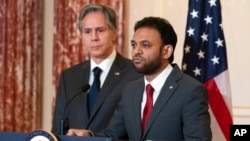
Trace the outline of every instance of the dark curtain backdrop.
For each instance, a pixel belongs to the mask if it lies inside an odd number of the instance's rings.
[[[30,132],[31,131],[41,127],[41,57],[42,47],[41,43],[42,19],[42,5],[41,0],[0,0],[0,131]]]
[[[91,3],[96,3],[105,4],[109,5],[115,9],[118,19],[118,32],[117,47],[117,51],[121,53],[122,55],[126,56],[126,51],[124,47],[124,27],[125,15],[124,17],[125,0],[55,0],[54,32],[53,63],[53,85],[54,100],[56,93],[60,74],[62,70],[82,61],[89,59],[88,53],[83,46],[81,41],[80,34],[77,28],[78,17],[81,9],[84,5]]]

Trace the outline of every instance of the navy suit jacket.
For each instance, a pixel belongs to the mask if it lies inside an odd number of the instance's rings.
[[[98,132],[104,129],[108,124],[121,98],[121,91],[125,84],[132,80],[134,80],[143,76],[135,71],[130,60],[123,57],[117,53],[116,57],[104,82],[97,99],[91,116],[88,115],[87,98],[87,92],[81,92],[81,88],[85,85],[89,84],[90,68],[90,62],[89,60],[74,66],[68,69],[64,70],[61,74],[58,91],[57,95],[52,128],[52,132],[56,134],[60,134],[60,122],[62,119],[65,121],[64,134],[66,133],[69,128],[84,129],[88,129],[93,131]],[[65,108],[66,103],[68,103],[66,109]],[[77,96],[71,100],[75,95]]]
[[[96,134],[98,136],[105,136],[136,141],[144,140],[169,141],[192,141],[210,141],[212,137],[210,126],[210,116],[208,110],[208,97],[206,88],[201,83],[182,72],[176,64],[166,81],[154,106],[146,128],[144,134],[141,133],[141,103],[145,85],[143,78],[131,82],[126,86],[122,92],[122,99],[109,125],[102,133]]]

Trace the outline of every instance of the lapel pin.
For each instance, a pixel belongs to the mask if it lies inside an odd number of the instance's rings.
[[[118,72],[113,73],[117,76],[119,76],[121,74]]]
[[[173,89],[173,86],[169,86],[169,89]]]

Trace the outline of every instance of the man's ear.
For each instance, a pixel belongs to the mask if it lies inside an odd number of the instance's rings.
[[[113,42],[117,42],[116,41],[118,37],[118,35],[117,30],[113,31],[110,32],[113,32],[113,40],[112,38]]]
[[[168,44],[169,45],[166,45],[164,46],[162,52],[164,60],[165,59],[169,59],[170,57],[171,55],[172,57],[173,51],[173,46]]]

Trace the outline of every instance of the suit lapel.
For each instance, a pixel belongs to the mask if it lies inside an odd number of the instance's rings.
[[[156,118],[159,114],[157,113],[160,113],[162,109],[166,104],[174,93],[175,89],[179,88],[178,87],[178,83],[175,82],[180,79],[181,79],[182,75],[182,73],[180,69],[175,65],[172,71],[167,79],[164,84],[159,95],[155,104],[149,120],[143,137],[145,136],[153,123]]]
[[[80,84],[80,87],[85,86],[83,85],[89,84],[90,69],[90,61],[86,61],[81,67],[81,68],[78,75],[79,76],[77,82],[78,80],[78,84]]]
[[[133,105],[130,107],[133,109],[133,113],[135,121],[134,120],[135,130],[138,133],[135,135],[138,135],[138,139],[140,139],[142,135],[141,128],[141,106],[142,98],[144,90],[144,78],[141,78],[135,86],[136,89],[132,90],[133,92],[134,97],[133,101]]]
[[[86,93],[81,95],[80,95],[77,105],[76,109],[77,108],[81,110],[82,111],[78,113],[78,116],[81,117],[82,120],[79,121],[85,122],[83,125],[86,125],[86,122],[88,122],[89,118],[87,104],[87,95],[88,91],[87,91],[83,93]],[[77,80],[78,83],[75,85],[79,85],[79,89],[80,88],[85,85],[88,84],[89,84],[90,68],[90,61],[85,61],[87,62],[82,65],[78,75],[79,76]],[[84,79],[84,83],[83,81]]]
[[[97,98],[96,103],[94,107],[93,112],[90,118],[90,122],[92,120],[98,110],[101,106],[107,96],[108,95],[109,95],[119,80],[121,79],[125,72],[122,70],[126,65],[123,61],[123,59],[118,53],[115,59],[113,64],[112,65],[104,83]]]

